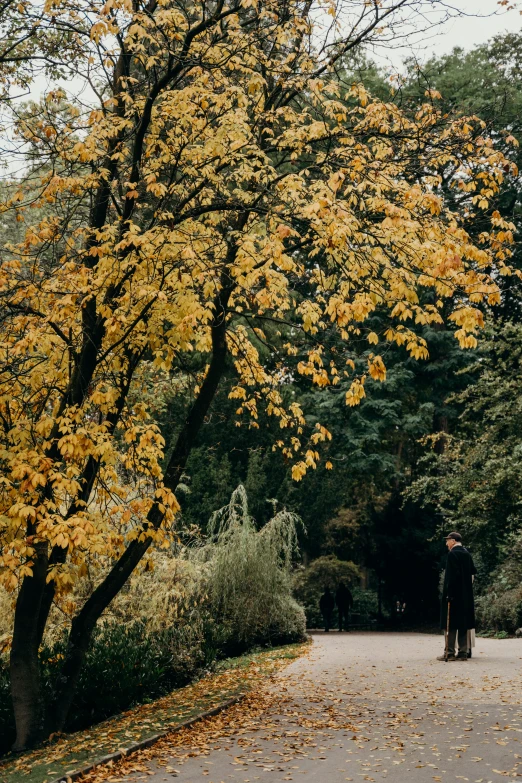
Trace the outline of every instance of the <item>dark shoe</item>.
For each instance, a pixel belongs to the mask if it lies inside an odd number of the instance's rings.
[[[468,653],[461,654],[459,653],[456,657],[455,659],[459,661],[467,661],[468,659]]]
[[[472,652],[470,649],[467,654],[468,659],[472,658]]]
[[[458,659],[453,655],[448,655],[446,658],[446,655],[438,656],[436,660],[441,661],[445,661],[450,662],[455,661]]]

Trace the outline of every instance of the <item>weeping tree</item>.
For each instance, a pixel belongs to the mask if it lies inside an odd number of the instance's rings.
[[[247,494],[244,487],[240,484],[232,494],[229,503],[211,517],[209,531],[209,541],[198,553],[198,557],[208,561],[210,570],[209,587],[209,598],[214,615],[227,626],[232,636],[246,645],[265,640],[299,640],[305,636],[305,614],[292,595],[292,564],[297,552],[297,527],[300,523],[299,517],[285,510],[279,511],[259,530],[249,511]]]

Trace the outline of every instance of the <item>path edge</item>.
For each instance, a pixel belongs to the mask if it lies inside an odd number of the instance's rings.
[[[64,773],[59,777],[48,782],[50,783],[67,783],[76,779],[98,767],[107,765],[126,757],[138,751],[152,746],[161,739],[170,734],[175,733],[191,726],[200,721],[218,714],[241,701],[246,697],[247,693],[243,692],[222,702],[216,706],[180,723],[170,727],[161,732],[148,737],[110,754],[101,757],[92,762],[81,767]]]

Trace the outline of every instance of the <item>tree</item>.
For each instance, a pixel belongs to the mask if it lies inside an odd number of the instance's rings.
[[[244,487],[240,484],[232,494],[227,505],[213,514],[210,522],[209,539],[197,555],[204,561],[210,561],[210,577],[208,587],[208,597],[214,615],[239,643],[251,645],[267,639],[290,639],[301,641],[305,636],[305,618],[303,610],[292,596],[291,570],[297,543],[297,527],[300,522],[296,515],[284,510],[275,513],[269,521],[258,530],[256,522],[249,512],[247,495]]]
[[[433,57],[423,64],[411,59],[407,64],[406,75],[395,96],[396,103],[406,108],[409,104],[414,111],[419,98],[428,88],[440,93],[443,109],[454,114],[479,116],[486,122],[489,133],[495,137],[500,148],[519,168],[522,158],[520,143],[522,132],[521,118],[522,100],[520,69],[522,58],[522,38],[517,32],[498,36],[466,53],[461,47],[439,58]],[[508,175],[492,210],[497,209],[504,218],[514,223],[516,230],[520,230],[521,217],[519,177]],[[520,278],[514,275],[502,281],[502,302],[490,315],[495,318],[503,317],[520,319]],[[477,237],[482,229],[482,214],[473,214],[472,208],[468,215],[467,230]],[[518,246],[514,250],[511,264],[519,270],[521,265],[520,250]],[[458,194],[459,199],[463,200],[463,194]]]
[[[275,445],[292,461],[295,481],[319,461],[318,444],[330,437],[319,421],[310,429],[298,403],[284,400],[285,383],[301,374],[321,388],[351,375],[345,401],[354,406],[364,397],[365,377],[385,378],[383,357],[369,353],[364,373],[356,372],[350,345],[353,338],[375,344],[380,338],[366,323],[377,307],[384,312],[383,339],[405,346],[414,359],[426,356],[425,342],[410,324],[453,321],[460,344],[472,347],[482,319],[478,303],[498,301],[498,274],[506,274],[510,228],[497,213],[475,245],[439,191],[445,167],[460,173],[458,182],[483,208],[500,187],[508,164],[475,120],[447,121],[428,100],[411,119],[393,105],[370,99],[363,87],[354,84],[341,102],[333,70],[341,57],[400,11],[417,3],[350,4],[361,16],[345,38],[315,38],[313,2],[210,2],[186,6],[162,2],[64,0],[43,11],[49,29],[68,29],[68,74],[92,96],[87,107],[57,86],[12,118],[28,170],[1,206],[25,226],[23,240],[3,247],[0,270],[1,346],[1,579],[10,590],[18,590],[11,653],[11,677],[18,750],[63,727],[93,629],[151,545],[169,547],[179,507],[174,493],[225,369],[236,374],[230,395],[254,426],[260,405],[280,423],[281,436]],[[151,383],[160,370],[175,375],[182,387],[194,355],[192,395],[164,467],[161,435],[135,391]],[[39,682],[38,650],[52,603],[66,598],[71,620],[67,649],[53,699],[43,706]],[[97,568],[96,587],[81,606],[70,595],[73,585]],[[267,324],[289,335],[283,346],[270,344]],[[339,336],[343,351],[329,352],[329,335]]]
[[[475,382],[458,395],[455,402],[461,409],[460,421],[442,453],[430,452],[424,457],[421,474],[410,490],[410,494],[428,504],[432,504],[446,523],[462,531],[480,554],[486,575],[498,565],[501,553],[512,536],[519,533],[522,523],[519,505],[522,477],[519,455],[519,436],[522,414],[518,389],[518,378],[521,356],[521,325],[508,324],[495,328],[489,327],[489,340],[483,345],[470,370],[475,373]]]

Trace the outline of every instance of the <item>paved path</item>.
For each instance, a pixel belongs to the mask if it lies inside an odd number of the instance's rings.
[[[270,685],[271,690],[233,708],[229,712],[149,750],[133,773],[125,775],[130,769],[109,773],[120,780],[191,783],[242,783],[292,781],[331,783],[350,781],[387,781],[391,783],[469,781],[473,783],[498,783],[508,777],[522,777],[522,640],[477,640],[474,658],[467,662],[441,663],[433,659],[441,652],[442,636],[400,633],[340,633],[316,634],[310,653],[280,673]]]

